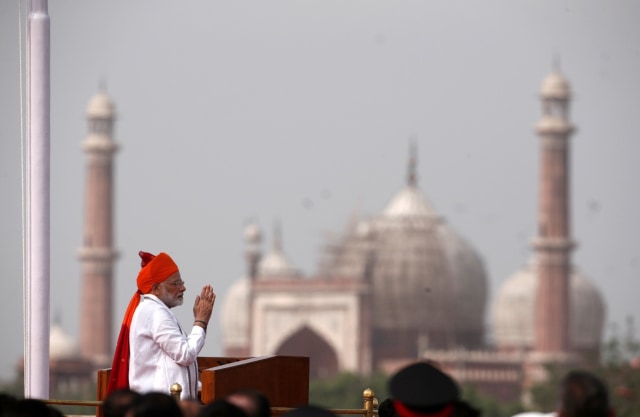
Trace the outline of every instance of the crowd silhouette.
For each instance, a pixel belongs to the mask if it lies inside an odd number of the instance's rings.
[[[380,402],[375,412],[380,417],[480,417],[483,411],[461,399],[461,391],[456,381],[431,362],[416,362],[396,372],[388,381],[390,397]],[[153,392],[139,393],[128,388],[112,391],[100,407],[103,417],[272,417],[272,409],[268,398],[261,392],[250,389],[239,390],[207,404],[191,399],[176,399],[168,393]],[[558,404],[557,409],[544,412],[529,412],[517,414],[512,417],[614,417],[615,413],[610,404],[608,387],[602,380],[590,372],[579,370],[572,370],[567,373],[562,380],[557,393]],[[43,400],[33,399],[23,399],[4,393],[0,393],[0,417],[62,417],[63,413]],[[332,410],[317,404],[304,404],[281,413],[284,417],[336,417]]]

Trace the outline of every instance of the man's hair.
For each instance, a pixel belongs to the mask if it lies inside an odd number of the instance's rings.
[[[138,401],[141,396],[139,393],[127,388],[113,390],[105,400],[102,405],[103,415],[106,417],[124,417],[127,411]]]
[[[227,396],[227,400],[241,407],[251,417],[271,417],[271,410],[270,403],[266,395],[260,391],[253,389],[242,389],[233,392]],[[243,403],[243,406],[233,400],[234,397],[240,397],[244,398],[249,402],[248,406]]]
[[[22,398],[24,399],[19,399],[6,405],[9,407],[2,410],[2,416],[21,417],[64,417],[64,414],[58,409],[52,406],[47,405],[43,400],[30,398]]]
[[[225,399],[218,399],[203,406],[198,415],[198,417],[247,417],[248,415],[243,409],[239,407],[234,404],[229,402]]]
[[[580,370],[574,370],[565,375],[561,384],[561,402],[560,411],[563,417],[608,417],[610,410],[609,397],[607,388],[603,381],[594,375],[588,372]]]
[[[141,395],[138,399],[136,399],[126,414],[132,417],[156,417],[160,416],[167,417],[182,417],[182,411],[174,398],[168,394],[157,392],[150,392]]]

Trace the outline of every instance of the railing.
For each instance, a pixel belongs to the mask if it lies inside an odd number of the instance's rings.
[[[360,415],[364,417],[373,417],[377,416],[377,410],[378,402],[372,389],[368,388],[363,391],[363,409],[329,409],[330,412],[337,415]],[[60,400],[51,399],[43,401],[49,405],[56,406],[66,406],[95,407],[97,412],[99,407],[103,404],[103,401],[68,400]],[[171,388],[171,396],[177,400],[179,400],[182,389],[179,384],[174,384]],[[272,407],[271,410],[273,415],[281,415],[293,409],[288,407]]]

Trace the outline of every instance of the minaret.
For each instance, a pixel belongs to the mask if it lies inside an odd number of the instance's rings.
[[[85,189],[85,213],[83,245],[78,251],[78,256],[82,269],[82,277],[80,343],[81,354],[98,366],[110,365],[114,344],[112,339],[113,299],[113,268],[117,254],[113,247],[113,156],[118,147],[113,138],[113,131],[115,115],[114,106],[107,93],[100,92],[91,99],[87,108],[88,134],[81,146],[87,155]]]
[[[575,243],[571,240],[570,219],[570,180],[569,176],[570,148],[570,137],[575,127],[569,122],[569,103],[572,96],[568,82],[557,70],[543,80],[541,93],[542,117],[535,129],[541,141],[540,153],[538,209],[538,235],[533,244],[537,262],[538,282],[536,300],[534,350],[545,355],[568,354],[571,348],[569,341],[570,318],[569,297],[571,266],[571,254]]]
[[[251,222],[246,225],[244,232],[245,248],[245,259],[247,266],[247,275],[252,280],[256,278],[258,265],[262,255],[260,247],[262,240],[262,234],[260,229],[255,223]]]

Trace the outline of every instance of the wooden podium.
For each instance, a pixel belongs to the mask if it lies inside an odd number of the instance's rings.
[[[234,391],[241,389],[255,389],[266,395],[272,407],[294,407],[308,404],[309,392],[309,357],[279,356],[272,355],[252,358],[214,357],[198,357],[198,367],[202,383],[201,398],[202,403],[206,404],[216,399],[222,398]],[[111,369],[102,369],[98,371],[97,390],[97,401],[104,401],[106,397],[106,390]]]
[[[309,357],[277,356],[273,355],[260,357],[232,360],[225,364],[209,367],[212,363],[210,359],[216,360],[225,358],[198,358],[198,362],[202,384],[201,401],[206,404],[216,399],[223,398],[234,391],[241,389],[255,389],[266,395],[272,407],[294,407],[308,404],[309,394]]]

